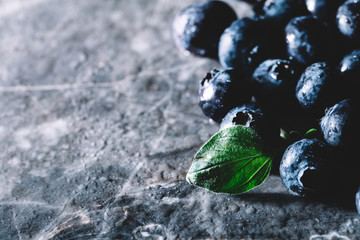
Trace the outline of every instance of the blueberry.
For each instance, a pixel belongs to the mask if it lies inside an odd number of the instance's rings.
[[[254,90],[253,94],[256,101],[262,108],[276,116],[281,128],[286,131],[298,130],[302,132],[309,129],[308,127],[313,125],[317,126],[307,113],[301,108],[296,99],[295,94],[295,90],[300,74],[303,70],[303,68],[294,62],[289,60],[281,59],[268,59],[261,63],[254,71],[251,79]]]
[[[246,79],[244,79],[242,71],[233,69],[225,69],[220,71],[215,69],[208,73],[207,73],[206,77],[200,82],[199,95],[198,99],[199,101],[199,105],[205,115],[214,121],[220,123],[223,117],[234,107],[251,101],[251,94],[252,90],[250,85]]]
[[[291,61],[282,59],[268,59],[261,63],[254,71],[252,77],[252,81],[254,85],[254,93],[256,100],[260,103],[264,105],[271,105],[274,107],[278,107],[288,103],[295,101],[294,93],[296,84],[298,79],[299,71],[295,65]]]
[[[274,56],[281,57],[286,55],[286,50],[284,38],[279,33],[278,35],[276,26],[273,22],[261,20],[253,18],[242,18],[235,21],[227,28],[221,36],[219,42],[219,61],[224,68],[232,67],[235,68],[247,68],[250,72],[259,64],[266,59],[270,58],[270,56]],[[271,35],[271,30],[274,30]]]
[[[341,77],[342,85],[338,87],[342,87],[343,94],[345,98],[358,98],[357,87],[356,88],[358,80],[358,79],[360,75],[360,49],[354,49],[353,51],[348,54],[344,56],[340,63],[338,69]]]
[[[357,42],[357,46],[360,39],[360,1],[354,0],[349,0],[339,6],[336,16],[336,20],[339,31],[345,36],[349,39],[351,39],[354,43]]]
[[[360,49],[354,49],[352,52],[344,56],[340,63],[339,69],[341,73],[341,74],[345,74],[348,75],[349,73],[349,77],[355,78],[360,72]]]
[[[330,29],[321,21],[315,17],[311,16],[302,16],[293,18],[287,25],[285,29],[287,48],[288,53],[290,57],[292,57],[299,62],[307,66],[315,62],[324,61],[328,61],[330,56],[328,53],[332,51],[330,49],[332,43],[331,38]]]
[[[189,6],[181,10],[176,16],[173,22],[173,36],[176,46],[180,49],[195,55],[213,58],[217,58],[218,54],[218,45],[219,39],[224,30],[237,18],[236,14],[232,8],[227,4],[221,1],[205,1]]]
[[[280,176],[285,186],[289,191],[291,193],[295,195],[305,197],[318,195],[319,193],[324,192],[329,188],[326,185],[329,178],[332,160],[330,156],[328,146],[323,142],[317,139],[302,139],[290,145],[284,153],[280,165]]]
[[[319,62],[311,65],[307,67],[301,76],[297,84],[296,89],[296,97],[301,106],[305,109],[312,112],[316,115],[321,114],[326,107],[331,105],[335,103],[338,99],[336,98],[341,94],[338,90],[339,83],[335,84],[337,79],[335,76],[335,72],[329,64],[325,62]]]
[[[325,114],[320,121],[320,125],[324,140],[330,145],[334,147],[349,148],[356,140],[358,136],[358,124],[359,124],[355,118],[355,114],[353,108],[353,103],[350,99],[346,99],[337,103],[326,110]]]
[[[342,195],[346,196],[347,199],[355,193],[360,185],[359,168],[360,170],[360,162],[358,158],[358,143],[357,139],[360,133],[359,124],[359,114],[353,112],[359,108],[358,102],[355,102],[349,99],[344,99],[326,110],[325,115],[320,121],[320,126],[323,139],[326,143],[332,147],[332,154],[336,160],[336,176],[333,176],[334,183],[332,185],[337,189],[342,191]]]
[[[265,142],[270,144],[273,146],[277,144],[279,140],[280,133],[280,129],[277,123],[273,117],[269,113],[265,113],[263,109],[253,103],[245,104],[234,108],[228,112],[226,116],[222,120],[220,126],[220,130],[229,127],[237,125],[241,125],[253,129]]]
[[[257,9],[256,12],[257,17],[269,20],[270,19],[276,20],[279,23],[283,25],[282,27],[291,19],[298,16],[308,15],[309,13],[307,9],[303,0],[265,0],[262,4],[261,8]]]
[[[237,0],[239,1],[248,2],[246,3],[252,4],[256,4],[261,2],[265,0]]]
[[[335,19],[337,11],[339,7],[345,0],[305,0],[306,5],[309,12],[314,16],[315,16],[324,21],[326,21],[332,24],[333,22],[335,25]]]
[[[355,200],[355,202],[358,214],[360,215],[360,187],[356,193]]]
[[[225,30],[221,36],[219,42],[219,60],[221,64],[224,68],[232,67],[239,68],[243,68],[248,66],[248,59],[250,52],[254,49],[259,48],[258,39],[262,38],[261,37],[261,27],[256,20],[249,18],[242,18],[235,21],[227,28]]]

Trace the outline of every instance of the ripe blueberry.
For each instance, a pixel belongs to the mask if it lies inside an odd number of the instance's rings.
[[[302,16],[293,18],[287,25],[285,29],[287,48],[288,54],[300,63],[305,65],[309,65],[315,62],[328,60],[329,56],[328,56],[330,40],[330,31],[328,27],[321,21],[315,17],[311,16]]]
[[[242,18],[235,21],[227,28],[225,30],[221,36],[219,42],[219,61],[224,68],[232,67],[237,68],[248,68],[250,72],[260,63],[271,56],[281,57],[286,55],[285,41],[281,34],[277,34],[275,30],[275,24],[269,20],[270,21],[265,21],[253,18]],[[274,29],[274,32],[270,31]]]
[[[252,77],[252,81],[254,85],[254,93],[256,100],[262,104],[267,105],[273,105],[273,107],[278,107],[289,102],[289,100],[293,98],[295,101],[294,94],[295,88],[298,78],[298,71],[296,66],[292,64],[289,60],[279,59],[268,59],[261,63],[254,71]]]
[[[218,45],[219,39],[224,30],[237,18],[236,14],[230,6],[224,2],[220,1],[205,1],[189,6],[180,11],[176,16],[173,22],[173,36],[176,46],[181,49],[196,55],[214,58],[217,58],[218,54]]]
[[[233,69],[225,69],[220,71],[215,69],[213,71],[209,72],[206,76],[200,83],[199,95],[198,99],[199,101],[199,105],[205,115],[216,122],[220,123],[223,117],[234,107],[251,101],[251,92],[250,85],[243,75],[241,71]]]
[[[292,194],[304,197],[317,195],[319,193],[324,191],[327,189],[326,185],[330,172],[331,159],[327,145],[323,142],[317,139],[302,139],[289,146],[284,153],[280,165],[280,176],[285,186]]]
[[[360,215],[360,187],[356,193],[355,200],[355,202],[358,214]]]
[[[343,94],[345,98],[358,98],[357,82],[360,75],[360,49],[354,49],[353,51],[348,54],[344,56],[339,65],[338,68],[341,78],[342,84],[338,87],[342,88]]]
[[[241,1],[246,2],[250,4],[254,4],[259,3],[265,0],[238,0]]]
[[[353,104],[348,98],[337,103],[325,111],[325,115],[321,118],[320,125],[324,140],[330,145],[334,147],[342,147],[349,148],[352,143],[356,141],[356,137],[358,137],[358,123],[355,118],[355,113],[353,108]]]
[[[356,42],[360,41],[360,2],[356,0],[349,0],[339,6],[336,16],[336,20],[339,31],[345,36],[349,39],[350,39],[354,42]],[[358,42],[357,45],[359,45]]]
[[[283,27],[288,21],[294,17],[301,16],[309,14],[306,7],[304,3],[304,1],[294,0],[265,0],[262,4],[261,8],[258,8],[255,12],[257,17],[268,20],[271,19],[275,20]]]
[[[335,19],[338,8],[345,0],[305,0],[306,5],[309,12],[314,16],[315,16],[324,21],[326,21],[332,24],[335,24]]]
[[[326,106],[329,106],[335,103],[338,92],[338,87],[335,83],[336,79],[335,74],[332,68],[328,63],[324,62],[319,62],[311,65],[305,69],[298,82],[296,88],[296,97],[301,106],[305,109],[317,115],[322,113]]]
[[[254,103],[246,104],[234,108],[228,112],[226,116],[222,120],[220,126],[220,130],[231,126],[240,125],[248,127],[254,130],[266,143],[270,143],[272,146],[276,145],[279,140],[280,133],[280,129],[275,119]]]

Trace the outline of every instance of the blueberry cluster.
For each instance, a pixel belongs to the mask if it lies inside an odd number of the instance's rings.
[[[200,108],[208,118],[219,124],[219,130],[236,125],[242,125],[251,128],[263,138],[265,143],[274,148],[278,148],[287,139],[287,144],[282,149],[281,156],[277,167],[284,184],[291,194],[304,197],[321,195],[327,197],[351,194],[356,200],[356,204],[360,214],[360,183],[359,170],[360,160],[356,151],[359,133],[358,104],[357,83],[360,79],[360,0],[246,0],[253,8],[253,16],[238,18],[233,8],[223,1],[205,1],[189,6],[178,13],[173,21],[173,37],[178,48],[191,54],[216,59],[224,69],[212,69],[200,82],[198,99]],[[305,135],[310,129],[315,130],[316,134]],[[292,134],[297,132],[297,138],[291,138]]]

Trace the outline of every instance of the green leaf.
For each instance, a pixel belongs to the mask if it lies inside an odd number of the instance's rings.
[[[270,154],[264,151],[264,145],[262,139],[251,129],[240,125],[224,129],[218,132],[207,142],[203,146],[195,155],[194,159],[186,177],[188,182],[197,186],[202,187],[215,192],[238,194],[245,192],[261,184],[267,177],[270,171],[272,159]]]
[[[309,130],[305,133],[304,137],[307,138],[317,138],[319,133],[318,134],[318,130],[314,128]]]

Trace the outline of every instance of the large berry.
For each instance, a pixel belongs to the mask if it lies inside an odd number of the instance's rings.
[[[224,2],[220,1],[205,1],[189,6],[178,13],[173,22],[173,37],[177,46],[181,49],[196,55],[204,56],[213,58],[217,58],[218,52],[218,45],[219,39],[224,30],[237,18],[236,14],[230,6]]]
[[[241,105],[245,103],[250,102],[251,98],[251,92],[250,86],[248,82],[244,77],[242,72],[238,70],[232,69],[226,69],[221,71],[217,70],[214,70],[208,73],[204,79],[200,82],[199,97],[199,105],[205,115],[216,122],[220,123],[222,119],[230,110],[236,106]]]
[[[280,33],[278,34],[274,24],[270,21],[265,21],[253,18],[242,18],[233,22],[224,32],[221,36],[219,43],[219,61],[224,68],[232,67],[237,68],[247,68],[250,72],[259,64],[266,59],[270,58],[272,56],[280,57],[285,55],[286,51],[284,38],[282,38]],[[273,32],[270,30],[274,29]]]
[[[289,146],[284,153],[280,165],[280,176],[285,186],[292,194],[303,197],[316,195],[328,189],[326,185],[329,179],[330,172],[331,160],[328,147],[324,142],[316,139],[302,139]]]
[[[330,29],[321,21],[317,18],[312,16],[300,16],[292,19],[287,25],[285,29],[286,39],[288,54],[296,60],[301,63],[305,65],[309,65],[314,62],[323,61],[329,60],[329,52],[331,52],[330,46],[331,40]]]
[[[279,140],[280,133],[280,129],[275,119],[258,106],[252,103],[250,104],[246,104],[236,107],[229,111],[229,112],[222,120],[220,126],[220,130],[231,126],[240,125],[248,127],[254,130],[257,134],[263,138],[265,142],[271,144],[272,146],[276,145]]]
[[[296,88],[296,97],[301,106],[305,109],[309,111],[314,113],[315,115],[322,114],[326,106],[330,106],[335,103],[339,94],[338,85],[335,81],[338,80],[335,76],[334,69],[325,62],[319,62],[311,65],[305,69],[298,82]]]
[[[336,19],[338,28],[341,33],[349,39],[350,39],[359,46],[360,36],[360,1],[354,0],[348,0],[339,7],[337,12]]]

